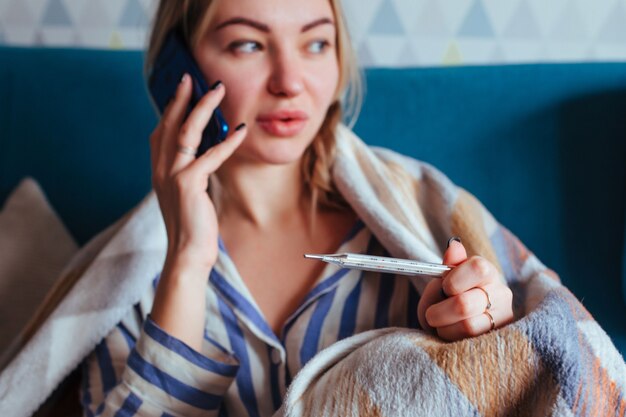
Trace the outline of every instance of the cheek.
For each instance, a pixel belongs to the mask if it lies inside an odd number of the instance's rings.
[[[242,122],[250,122],[244,117],[249,111],[252,104],[252,99],[259,91],[261,80],[258,72],[248,66],[237,65],[233,65],[226,60],[220,60],[220,55],[207,53],[203,56],[204,60],[200,64],[202,71],[210,85],[219,80],[223,83],[226,89],[225,96],[219,107],[231,128]]]
[[[315,90],[316,96],[317,104],[326,108],[334,101],[335,96],[339,80],[339,70],[335,67],[331,68],[325,67],[323,70],[313,73],[310,83],[314,92]]]
[[[242,122],[251,123],[247,118],[254,105],[254,98],[261,87],[258,82],[254,77],[242,78],[236,78],[224,76],[222,80],[226,88],[225,97],[219,106],[230,125],[235,126]]]

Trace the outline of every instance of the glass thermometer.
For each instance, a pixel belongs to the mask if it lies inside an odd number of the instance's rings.
[[[424,275],[437,277],[441,277],[446,272],[453,268],[446,265],[394,258],[359,254],[349,253],[344,253],[340,254],[303,254],[306,259],[316,259],[339,266],[343,268],[408,275]]]

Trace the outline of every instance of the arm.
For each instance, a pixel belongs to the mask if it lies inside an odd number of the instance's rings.
[[[154,188],[157,194],[168,234],[168,252],[157,292],[152,314],[153,320],[167,332],[183,341],[196,350],[200,350],[205,320],[205,304],[204,293],[207,277],[217,257],[218,224],[215,208],[207,193],[208,179],[242,142],[246,131],[243,124],[226,140],[196,159],[195,152],[185,152],[185,149],[198,149],[202,133],[215,109],[224,96],[224,86],[219,83],[201,99],[185,121],[185,112],[191,96],[192,82],[189,76],[185,75],[180,83],[175,97],[165,111],[162,119],[151,136],[151,156]]]
[[[164,413],[183,416],[206,415],[210,416],[217,415],[223,398],[236,374],[238,366],[234,358],[224,353],[219,348],[204,340],[201,354],[167,334],[148,317],[142,325],[140,317],[133,313],[105,338],[83,364],[83,379],[80,398],[86,416],[94,415],[111,416],[121,414],[144,416],[160,416]]]
[[[236,361],[203,339],[206,316],[205,294],[208,275],[217,258],[218,225],[214,206],[207,193],[208,178],[234,151],[244,139],[246,131],[241,124],[228,139],[197,158],[189,149],[196,149],[200,143],[201,135],[213,112],[223,97],[225,88],[219,85],[204,96],[185,121],[185,111],[190,100],[192,84],[189,76],[184,76],[180,83],[175,97],[166,109],[160,122],[150,137],[153,186],[157,194],[168,237],[168,251],[153,303],[151,316],[144,321],[140,332],[125,348],[120,341],[119,328],[101,344],[87,362],[82,401],[86,415],[115,415],[122,409],[130,415],[160,416],[164,413],[175,415],[217,415],[222,398],[236,374],[237,366]]]

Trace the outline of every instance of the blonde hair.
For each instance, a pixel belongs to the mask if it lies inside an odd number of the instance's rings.
[[[349,207],[337,189],[332,179],[331,171],[335,158],[336,149],[335,140],[335,129],[343,118],[350,128],[354,126],[360,110],[363,96],[362,77],[350,39],[344,14],[339,0],[329,0],[334,14],[337,31],[336,48],[340,72],[338,86],[334,100],[330,106],[318,134],[304,154],[302,160],[302,171],[303,179],[310,192],[312,217],[314,217],[317,209],[322,207],[340,209]],[[147,76],[168,33],[175,28],[179,28],[188,45],[193,49],[210,24],[214,15],[213,0],[161,0],[157,9],[147,49],[144,71]]]

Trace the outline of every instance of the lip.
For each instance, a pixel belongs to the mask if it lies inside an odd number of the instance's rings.
[[[306,125],[309,118],[305,112],[298,110],[279,110],[259,115],[256,120],[258,125],[265,131],[273,136],[284,137],[288,137],[295,136],[303,130]]]

